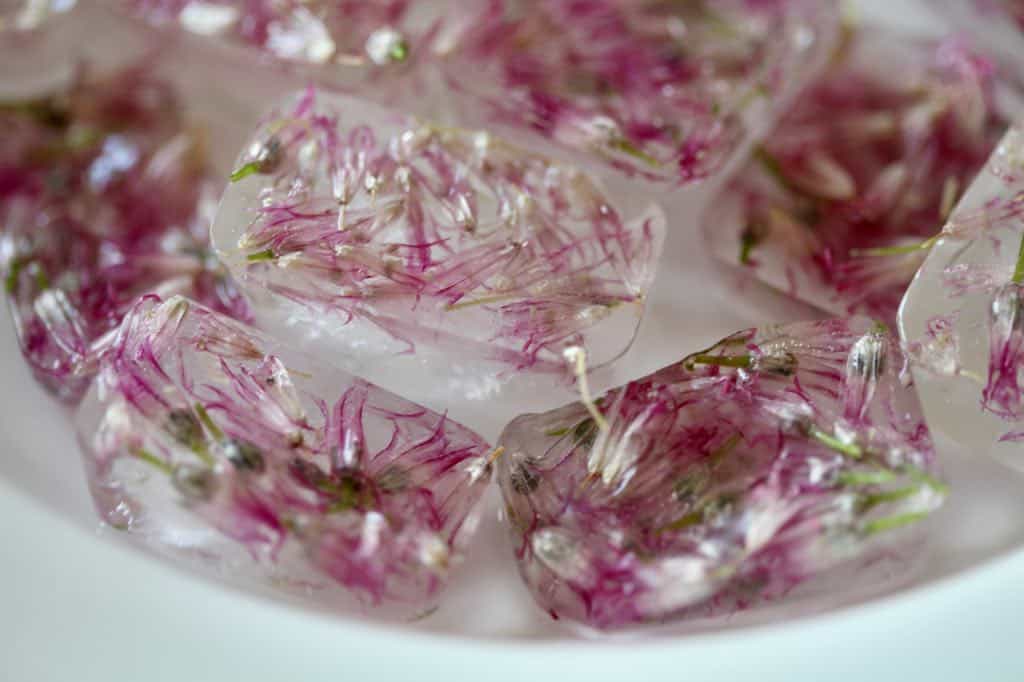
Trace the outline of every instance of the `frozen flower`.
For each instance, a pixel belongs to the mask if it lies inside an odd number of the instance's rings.
[[[150,295],[128,314],[103,359],[97,381],[81,409],[78,426],[94,493],[103,518],[164,552],[197,555],[266,581],[338,585],[365,605],[393,605],[407,616],[433,604],[473,531],[476,506],[487,485],[494,456],[478,436],[446,418],[342,372],[322,369],[233,320],[179,296],[163,303]]]
[[[580,151],[625,174],[686,185],[714,174],[730,159],[746,135],[756,134],[755,114],[781,105],[822,62],[838,26],[835,4],[785,0],[754,2],[728,0],[694,3],[669,3],[653,1],[591,0],[586,2],[536,1],[509,4],[500,21],[483,22],[466,34],[457,55],[443,64],[452,90],[469,96],[462,114],[476,117],[479,125],[495,122],[534,132],[555,143]]]
[[[989,316],[989,356],[988,379],[982,395],[982,403],[985,409],[1005,418],[1019,419],[1024,416],[1024,400],[1021,375],[1024,371],[1024,317],[1021,310],[1022,298],[1022,285],[1016,280],[1003,285],[993,296]]]
[[[316,314],[319,323],[349,340],[356,356],[393,343],[408,355],[443,350],[495,364],[503,378],[517,370],[563,373],[562,353],[567,347],[588,345],[609,318],[627,317],[628,330],[610,341],[617,354],[627,347],[645,301],[664,227],[664,215],[655,204],[639,212],[584,171],[516,147],[488,133],[436,126],[358,100],[327,96],[311,90],[272,114],[238,163],[214,229],[219,252],[243,284],[274,292],[276,301],[288,301]]]
[[[1018,123],[1010,128],[949,219],[903,299],[900,311],[901,332],[913,363],[914,376],[932,428],[948,427],[946,434],[967,452],[986,453],[1014,467],[1020,467],[1019,422],[1024,416],[1022,380],[1021,284],[1024,279],[1024,221],[1024,137]]]
[[[521,572],[539,604],[552,615],[602,629],[663,621],[694,612],[692,606],[707,605],[713,611],[782,597],[795,586],[845,562],[871,560],[893,530],[920,520],[941,504],[947,487],[937,478],[932,445],[913,392],[900,382],[901,351],[885,329],[866,319],[855,318],[743,331],[662,370],[593,399],[581,383],[582,404],[515,419],[502,436],[498,473]]]
[[[876,27],[855,28],[825,75],[799,99],[727,191],[743,204],[723,200],[705,219],[708,237],[719,256],[755,269],[761,278],[801,299],[840,314],[865,313],[892,324],[904,291],[937,239],[941,226],[996,144],[1010,115],[998,104],[997,92],[1008,87],[1005,77],[961,39],[919,40]],[[785,229],[771,216],[788,215],[801,230]],[[907,67],[895,73],[890,64],[897,61]],[[944,234],[968,229],[948,226]],[[735,225],[724,229],[723,220]]]
[[[186,293],[242,319],[248,314],[245,303],[207,248],[208,230],[217,196],[205,162],[200,138],[186,125],[170,87],[140,65],[99,80],[84,77],[66,92],[41,100],[8,105],[0,113],[11,153],[0,152],[0,251],[9,302],[22,351],[40,383],[68,400],[76,400],[89,381],[98,347],[140,295],[154,290],[163,294]]]

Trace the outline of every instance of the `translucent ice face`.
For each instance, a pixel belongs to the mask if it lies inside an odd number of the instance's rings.
[[[0,0],[0,36],[5,31],[28,31],[38,28],[53,17],[69,11],[74,8],[77,0]]]
[[[244,302],[208,248],[208,231],[220,188],[209,166],[200,132],[187,121],[178,92],[147,64],[140,64],[100,77],[83,68],[74,84],[48,96],[0,107],[0,123],[8,133],[0,158],[0,268],[4,272],[8,300],[22,352],[40,383],[69,401],[81,397],[95,369],[96,353],[140,295],[153,291],[187,294],[226,313],[245,319],[248,314]]]
[[[950,219],[903,300],[900,313],[901,332],[915,361],[915,375],[929,422],[976,454],[990,453],[1017,468],[1024,467],[1020,446],[1024,408],[1021,390],[1024,385],[1024,337],[1021,310],[1021,282],[1024,277],[1020,246],[1024,230],[1022,194],[1024,190],[1024,135],[1019,125],[1010,129]]]
[[[965,33],[978,41],[979,46],[998,59],[1014,74],[1019,83],[1024,83],[1022,68],[1024,64],[1024,4],[1019,0],[930,0],[930,4],[949,20],[958,32]]]
[[[866,26],[855,30],[831,67],[811,89],[803,93],[738,176],[720,195],[702,219],[709,244],[719,258],[755,274],[760,279],[794,297],[838,314],[864,313],[894,323],[900,299],[927,252],[928,244],[1001,137],[1011,112],[1024,110],[1013,98],[1005,76],[962,39],[924,40],[879,27]],[[897,72],[889,67],[895,61],[903,65]]]
[[[406,618],[432,606],[474,530],[478,503],[491,475],[486,442],[453,421],[337,370],[319,365],[241,324],[181,297],[163,302],[147,296],[130,312],[104,360],[96,383],[80,409],[77,424],[93,495],[103,519],[155,550],[202,570],[228,571],[236,584],[269,586],[286,593],[315,594],[322,605],[356,603]]]
[[[485,132],[439,127],[353,99],[308,92],[271,113],[240,159],[214,223],[214,246],[256,303],[256,314],[272,325],[285,325],[287,334],[318,344],[318,353],[330,353],[334,361],[351,363],[364,375],[395,390],[448,408],[452,400],[485,400],[503,394],[510,385],[524,389],[523,396],[537,402],[539,390],[561,390],[563,401],[569,394],[570,369],[562,354],[567,347],[583,347],[594,367],[612,362],[628,348],[642,313],[664,229],[664,217],[659,207],[623,191],[609,192],[599,178],[580,169],[520,149]]]
[[[943,502],[946,487],[936,478],[932,445],[913,391],[899,380],[903,359],[895,339],[868,319],[855,318],[740,332],[655,373],[608,392],[599,399],[515,419],[503,433],[497,473],[522,575],[538,604],[554,617],[602,629],[724,612],[784,596],[797,585],[843,563],[876,557],[881,546],[902,536],[888,532],[920,520]]]
[[[693,3],[605,0],[584,3],[540,0],[508,3],[501,20],[481,24],[463,36],[462,45],[442,64],[447,82],[460,104],[460,114],[476,125],[497,125],[539,136],[545,143],[561,145],[630,176],[678,184],[689,184],[719,172],[750,139],[764,134],[764,125],[823,63],[831,48],[838,23],[837,3],[782,0],[756,3],[728,0]]]

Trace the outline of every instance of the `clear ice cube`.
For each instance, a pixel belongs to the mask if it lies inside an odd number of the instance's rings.
[[[381,385],[437,409],[449,410],[461,420],[493,435],[513,413],[539,405],[551,407],[570,398],[572,370],[562,354],[567,347],[584,347],[592,368],[608,366],[628,349],[641,317],[664,230],[664,213],[648,196],[612,190],[598,174],[521,149],[487,132],[439,126],[359,100],[310,90],[272,111],[239,160],[213,225],[213,246],[251,299],[260,324]]]
[[[652,374],[590,400],[514,420],[501,435],[496,475],[522,576],[538,604],[553,617],[601,629],[726,614],[759,603],[779,600],[812,578],[822,577],[821,589],[842,592],[842,581],[829,583],[823,573],[841,566],[864,568],[897,542],[911,540],[901,529],[925,517],[945,500],[946,486],[939,480],[932,444],[913,390],[900,381],[904,360],[896,338],[866,317],[805,323],[740,332]]]
[[[788,102],[825,63],[835,44],[839,22],[838,3],[802,0],[756,3],[734,0],[687,3],[602,1],[581,3],[529,0],[504,3],[504,8],[462,35],[460,44],[438,65],[451,92],[453,117],[467,125],[486,127],[539,147],[556,145],[631,177],[675,185],[689,185],[729,170]]]
[[[1021,442],[1024,438],[1024,417],[1021,389],[1024,384],[1024,317],[1021,312],[1021,241],[1024,234],[1024,130],[1019,123],[1010,129],[950,218],[903,299],[900,311],[901,334],[914,360],[914,374],[928,421],[934,431],[944,433],[977,455],[988,453],[1016,468],[1024,468]]]
[[[67,15],[75,6],[77,0],[2,0],[0,4],[0,102],[38,96],[70,80],[74,73],[74,62],[68,59],[68,41],[74,40]]]
[[[889,28],[868,25],[851,30],[841,55],[812,87],[801,95],[736,177],[709,206],[702,219],[706,240],[716,256],[795,298],[838,315],[865,314],[893,324],[901,298],[928,251],[924,247],[992,152],[1013,116],[1024,112],[1024,104],[1006,77],[961,38],[923,39]]]
[[[64,75],[51,83],[45,63],[23,71],[41,79],[30,89],[0,99],[0,121],[7,133],[0,154],[0,264],[21,349],[37,380],[69,402],[80,398],[91,378],[96,353],[140,294],[152,291],[168,296],[178,292],[245,319],[245,304],[209,249],[209,226],[228,173],[248,128],[256,125],[269,92],[286,89],[272,73],[251,79],[228,61],[209,61],[184,38],[153,43],[153,32],[97,3],[86,3],[27,32],[0,32],[0,47],[31,54],[36,47],[58,56]],[[106,40],[68,40],[69,35],[104,35]]]
[[[126,318],[76,419],[91,490],[102,520],[158,553],[237,584],[302,597],[323,606],[363,609],[389,617],[410,617],[433,607],[475,529],[478,503],[490,480],[491,462],[488,445],[478,436],[447,418],[345,373],[320,365],[235,321],[178,296],[163,302],[149,295]]]

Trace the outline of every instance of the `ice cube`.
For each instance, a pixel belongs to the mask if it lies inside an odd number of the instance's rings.
[[[75,64],[69,58],[68,41],[72,40],[69,19],[65,16],[76,6],[76,0],[4,0],[0,5],[0,102],[37,96],[68,82],[73,77]]]
[[[895,530],[922,519],[943,502],[947,487],[939,480],[931,441],[914,392],[899,379],[904,360],[895,337],[865,317],[746,330],[602,396],[545,413],[520,416],[503,432],[496,472],[521,574],[539,605],[553,617],[601,629],[724,613],[785,596],[798,585],[840,566],[865,566],[908,535]]]
[[[976,454],[989,453],[1014,467],[1024,468],[1020,442],[1024,436],[1024,415],[1021,388],[1024,384],[1024,319],[1020,311],[1022,269],[1020,248],[1024,227],[1024,131],[1019,123],[1008,132],[951,217],[904,297],[900,311],[901,334],[915,361],[914,374],[929,424]]]
[[[111,5],[172,33],[175,27],[204,38],[195,44],[211,54],[226,54],[248,62],[270,60],[319,83],[330,86],[399,94],[396,89],[381,86],[401,82],[400,89],[424,83],[415,77],[427,65],[459,43],[462,33],[501,10],[495,3],[461,3],[452,0],[357,2],[255,0],[241,4],[225,0],[187,0],[171,3],[156,0],[110,0]]]
[[[7,136],[0,157],[0,266],[4,275],[8,300],[21,350],[39,382],[69,402],[80,398],[95,371],[95,356],[138,297],[147,292],[185,293],[242,319],[248,316],[247,306],[208,247],[209,227],[221,188],[204,153],[203,135],[187,121],[178,92],[146,62],[100,76],[84,68],[69,87],[46,97],[20,102],[0,111],[0,122]]]
[[[572,368],[562,355],[567,347],[583,347],[593,368],[607,366],[628,349],[639,322],[663,235],[665,216],[648,195],[609,191],[601,176],[513,145],[487,132],[439,126],[359,100],[309,90],[271,112],[240,159],[215,220],[212,243],[253,302],[256,316],[265,327],[314,349],[316,354],[420,403],[451,412],[468,424],[492,434],[521,408],[558,405],[571,395]]]
[[[780,291],[836,314],[866,314],[893,324],[902,295],[927,254],[927,245],[996,145],[1013,114],[1024,113],[1024,106],[1004,75],[960,38],[924,39],[870,24],[854,30],[841,56],[809,90],[802,94],[740,173],[710,205],[702,220],[706,239],[717,257],[727,263],[737,264]]]
[[[387,617],[410,617],[433,607],[475,529],[478,502],[490,479],[491,458],[485,441],[453,421],[345,373],[320,365],[243,325],[179,296],[163,302],[149,295],[126,318],[76,419],[91,490],[102,519],[152,550],[207,573],[229,577],[233,584],[300,596],[324,606],[370,609]]]

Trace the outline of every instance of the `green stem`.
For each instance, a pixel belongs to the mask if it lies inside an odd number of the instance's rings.
[[[699,508],[684,515],[678,519],[662,526],[655,531],[658,534],[670,531],[681,531],[698,524],[703,520],[703,510]]]
[[[247,261],[252,262],[258,262],[274,260],[277,256],[272,249],[268,248],[268,249],[247,255]]]
[[[1024,236],[1022,238],[1018,253],[1018,257],[1012,278],[1012,282],[1019,285],[1024,279]]]
[[[37,269],[35,277],[36,281],[36,286],[39,291],[43,291],[50,288],[50,281],[45,271],[42,267],[37,265]]]
[[[160,470],[167,475],[172,475],[174,470],[171,465],[153,454],[142,448],[138,448],[133,451],[134,456]]]
[[[837,481],[840,485],[849,486],[854,486],[881,485],[889,482],[896,478],[896,474],[889,470],[881,469],[876,471],[844,472],[837,477]]]
[[[22,269],[32,261],[22,258],[14,258],[9,262],[8,271],[5,282],[5,289],[8,294],[13,294],[17,288],[19,277]]]
[[[446,305],[444,310],[450,312],[475,306],[502,302],[516,299],[521,297],[521,294],[499,294]]]
[[[834,436],[822,430],[816,426],[812,426],[807,435],[813,440],[839,453],[854,459],[860,459],[863,455],[863,449],[855,443],[845,443]]]
[[[925,512],[913,512],[893,516],[876,519],[866,523],[863,527],[863,534],[870,535],[891,530],[908,525],[924,519],[929,515]]]
[[[741,265],[746,265],[750,264],[752,254],[755,248],[761,244],[763,234],[767,231],[763,227],[752,225],[748,225],[741,235],[739,261]]]
[[[902,500],[912,496],[921,490],[920,486],[910,486],[908,487],[882,492],[866,496],[863,500],[863,510],[867,511],[881,504]]]
[[[790,183],[783,172],[782,167],[778,159],[763,147],[759,147],[755,150],[753,155],[755,159],[774,180],[780,185],[787,188],[791,187]]]
[[[215,466],[216,462],[215,458],[210,454],[205,442],[202,442],[195,445],[192,450],[206,465],[211,467]]]
[[[251,175],[258,173],[261,165],[258,161],[251,161],[236,169],[230,174],[229,178],[232,183],[237,182]]]
[[[197,402],[194,406],[194,409],[200,420],[214,438],[215,440],[220,441],[224,440],[224,434],[212,420],[205,408],[202,404]]]
[[[651,166],[655,167],[660,166],[660,162],[655,158],[638,147],[626,138],[617,138],[608,144],[611,148],[629,155]]]
[[[720,356],[701,353],[688,357],[686,364],[691,367],[695,365],[708,365],[749,369],[752,364],[752,357],[749,355]]]
[[[849,253],[853,257],[883,257],[897,255],[902,255],[931,249],[943,234],[939,233],[919,243],[899,246],[882,247],[863,249],[854,249]]]

